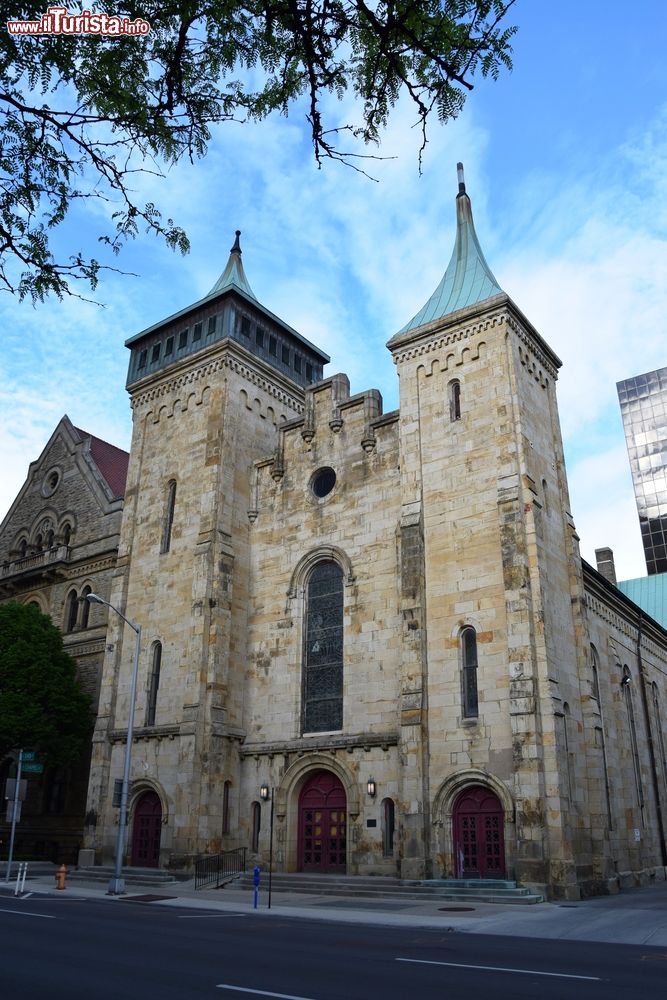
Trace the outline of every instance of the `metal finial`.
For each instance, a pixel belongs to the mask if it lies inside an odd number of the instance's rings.
[[[462,162],[458,162],[457,165],[458,187],[458,193],[462,194],[466,193],[464,175],[464,170]]]
[[[230,253],[238,252],[239,254],[242,253],[240,245],[240,239],[241,231],[236,229],[235,234],[235,241],[233,246],[231,249]]]

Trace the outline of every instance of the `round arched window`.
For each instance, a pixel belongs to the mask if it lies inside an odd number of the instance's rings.
[[[319,498],[327,496],[334,488],[336,481],[336,473],[331,467],[325,467],[316,471],[311,482],[311,488],[314,495]]]

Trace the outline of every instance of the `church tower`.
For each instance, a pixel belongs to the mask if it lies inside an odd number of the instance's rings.
[[[142,625],[129,807],[130,811],[127,864],[189,864],[193,854],[218,851],[239,789],[237,747],[242,738],[244,646],[248,605],[249,495],[253,462],[274,450],[280,425],[302,413],[305,387],[321,379],[327,356],[258,302],[244,273],[238,231],[225,269],[208,296],[127,340],[130,356],[127,385],[133,413],[133,433],[118,562],[110,600],[124,615]],[[122,775],[135,635],[111,615],[89,790],[86,846],[95,849],[98,861],[109,861],[113,855],[116,815],[112,803],[113,785]]]
[[[613,883],[612,856],[639,869],[622,839],[629,822],[642,836],[632,796],[647,783],[638,749],[629,758],[627,729],[635,740],[631,693],[620,696],[620,664],[642,658],[658,657],[654,643],[628,648],[632,610],[581,562],[568,494],[556,397],[559,360],[494,276],[481,250],[460,164],[454,250],[441,282],[423,307],[388,343],[400,380],[400,409],[385,414],[377,388],[352,393],[346,374],[322,375],[328,357],[258,302],[245,275],[238,234],[225,269],[208,296],[130,339],[129,389],[134,428],[111,605],[142,627],[129,808],[127,863],[191,869],[194,856],[245,846],[250,861],[285,872],[517,881],[560,899],[603,890]],[[135,636],[111,614],[88,798],[87,845],[101,862],[112,860],[115,839],[114,783],[122,776]],[[593,643],[607,670],[591,669]]]
[[[389,343],[400,378],[401,546],[411,557],[403,560],[402,607],[406,627],[422,642],[403,642],[403,675],[413,686],[402,693],[420,707],[420,779],[432,793],[432,857],[444,857],[451,874],[467,874],[467,829],[475,810],[488,811],[487,873],[494,875],[493,854],[506,851],[516,877],[533,885],[576,884],[576,865],[591,861],[588,834],[578,826],[578,809],[588,793],[580,744],[579,676],[585,656],[581,625],[583,587],[577,541],[570,511],[556,398],[558,358],[494,278],[478,242],[460,163],[456,244],[442,281],[421,310]]]

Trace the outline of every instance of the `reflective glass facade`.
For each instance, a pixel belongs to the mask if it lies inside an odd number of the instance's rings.
[[[667,367],[618,382],[617,387],[631,467],[648,575],[667,572]]]

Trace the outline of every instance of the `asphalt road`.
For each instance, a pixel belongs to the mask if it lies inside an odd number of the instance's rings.
[[[3,956],[0,965],[0,996],[5,1000],[175,1000],[268,997],[298,1000],[468,1000],[474,994],[499,1000],[585,998],[611,1000],[663,1000],[667,994],[667,954],[663,949],[587,942],[500,937],[438,930],[327,923],[243,912],[235,913],[114,900],[34,895],[26,898],[0,897],[0,938]]]

